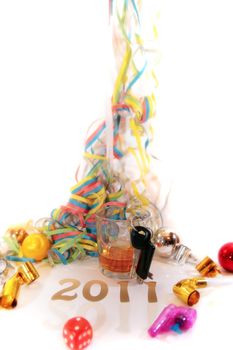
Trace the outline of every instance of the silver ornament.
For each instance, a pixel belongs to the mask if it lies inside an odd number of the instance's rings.
[[[172,259],[176,262],[180,264],[189,263],[195,265],[198,263],[198,259],[193,255],[191,249],[188,247],[182,244],[178,244],[175,248],[174,252],[172,255]]]
[[[155,244],[156,250],[156,254],[161,257],[166,258],[170,258],[174,253],[176,249],[176,246],[179,244],[180,240],[178,235],[167,228],[161,227],[156,232],[153,238],[153,243]]]
[[[7,261],[5,259],[1,258],[0,259],[0,275],[4,273],[7,267]]]

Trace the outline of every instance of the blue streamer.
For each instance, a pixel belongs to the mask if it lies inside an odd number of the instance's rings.
[[[147,65],[147,63],[146,61],[141,71],[138,72],[138,73],[134,78],[129,84],[126,90],[126,92],[131,89],[133,85],[134,85],[144,72]]]
[[[140,23],[140,19],[138,10],[136,5],[135,0],[131,0],[133,6],[136,13],[137,18],[138,20],[139,25]]]
[[[34,263],[35,261],[35,259],[31,258],[27,258],[15,256],[6,256],[6,258],[5,256],[6,260],[17,262],[30,262]]]

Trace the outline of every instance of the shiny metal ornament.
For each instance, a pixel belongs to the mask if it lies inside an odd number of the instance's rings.
[[[9,269],[15,268],[4,258],[0,256],[0,287],[3,286],[6,281],[7,276],[9,272]]]
[[[4,285],[3,288],[1,297],[0,302],[1,307],[8,309],[9,309],[13,308],[17,306],[17,299],[19,292],[20,287],[23,283],[21,278],[16,274],[9,279],[7,281]]]
[[[35,281],[35,280],[39,278],[39,274],[34,265],[30,262],[25,262],[27,263],[23,263],[18,269],[18,276],[22,279],[23,283],[28,284],[28,285]]]
[[[14,238],[20,245],[28,235],[28,234],[24,228],[22,227],[12,227],[7,230],[6,235],[7,237]]]
[[[17,305],[17,301],[20,289],[20,288],[23,284],[27,284],[28,285],[35,281],[39,276],[39,275],[36,269],[32,263],[28,262],[24,263],[20,266],[19,267],[14,275],[4,283],[0,299],[0,306],[6,309],[10,309],[16,307]]]
[[[219,274],[221,273],[219,266],[209,257],[208,256],[206,257],[196,265],[196,268],[199,273],[203,276],[208,277],[215,277]]]
[[[188,247],[182,244],[178,244],[175,248],[174,254],[172,256],[172,260],[180,264],[190,263],[191,264],[196,265],[198,261],[198,259],[192,253],[191,249]]]
[[[190,278],[182,280],[176,283],[173,287],[173,292],[185,303],[190,306],[192,306],[198,302],[200,297],[200,293],[196,290],[200,288],[204,288],[208,285],[205,279],[201,277],[196,277],[198,278]]]
[[[175,233],[168,229],[164,227],[161,227],[161,228],[157,230],[153,238],[153,243],[155,244],[156,250],[156,254],[161,257],[165,258],[169,258],[174,254],[176,250],[176,246],[179,244],[180,240],[179,236]]]
[[[7,261],[4,259],[0,258],[0,275],[4,273],[7,268]]]

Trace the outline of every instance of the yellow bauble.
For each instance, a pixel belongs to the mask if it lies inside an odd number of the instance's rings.
[[[51,245],[49,240],[45,234],[39,233],[34,233],[36,234],[31,234],[26,237],[23,242],[21,248],[23,256],[27,258],[32,258],[36,260],[36,261],[40,261],[47,257],[48,253],[48,249],[49,250]]]

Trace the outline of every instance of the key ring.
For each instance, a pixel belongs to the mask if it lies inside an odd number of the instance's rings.
[[[152,261],[155,250],[155,246],[151,243],[151,230],[143,226],[136,226],[135,229],[131,229],[131,243],[134,248],[140,251],[140,252],[137,263],[136,269],[137,279],[139,283],[143,283],[143,279],[144,280],[149,277],[152,278],[152,274],[149,271]]]

